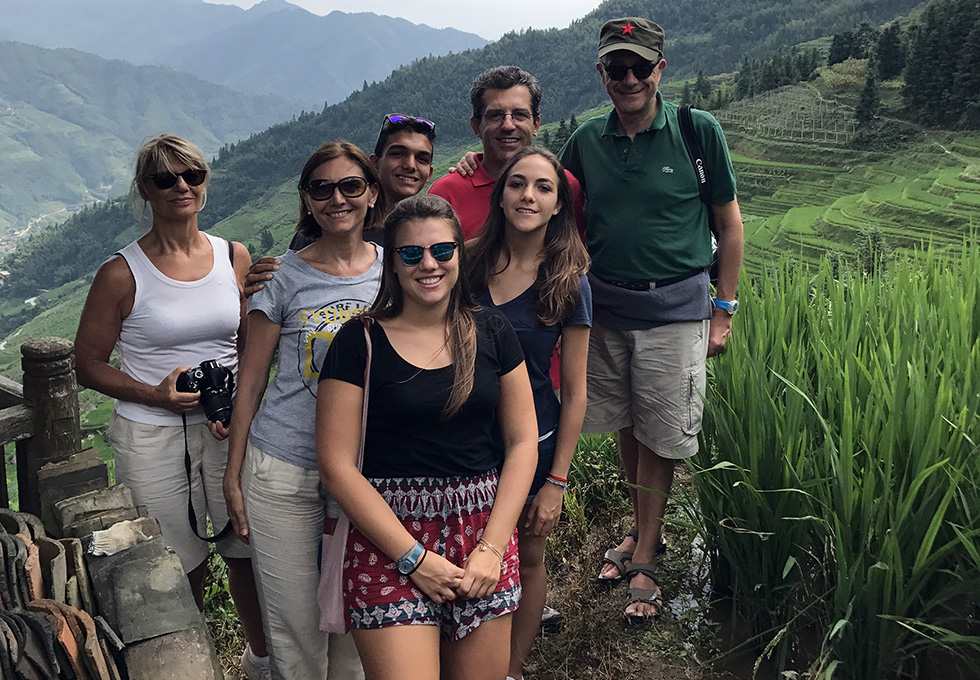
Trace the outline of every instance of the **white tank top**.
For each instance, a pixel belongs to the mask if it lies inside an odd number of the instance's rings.
[[[237,334],[240,322],[240,296],[226,241],[206,234],[213,248],[213,265],[207,276],[195,281],[177,281],[166,276],[155,267],[135,241],[118,252],[126,261],[135,280],[136,290],[132,311],[123,322],[116,346],[121,356],[121,370],[127,375],[148,385],[157,385],[177,367],[196,366],[205,360],[214,359],[237,375]],[[117,400],[115,408],[118,414],[135,422],[158,425],[181,425],[181,416],[163,408]],[[200,406],[186,415],[188,424],[204,422],[205,416]]]

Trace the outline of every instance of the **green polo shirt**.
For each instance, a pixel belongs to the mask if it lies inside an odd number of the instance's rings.
[[[637,134],[633,140],[619,132],[616,112],[590,119],[578,127],[559,153],[562,164],[580,180],[586,196],[586,244],[592,259],[592,272],[606,280],[660,280],[672,278],[709,265],[712,257],[707,208],[700,199],[697,180],[681,134],[676,105],[664,101],[657,92],[658,113],[650,126]],[[703,149],[712,188],[712,203],[721,204],[734,200],[736,195],[735,177],[723,132],[718,122],[706,111],[692,110],[694,126]]]

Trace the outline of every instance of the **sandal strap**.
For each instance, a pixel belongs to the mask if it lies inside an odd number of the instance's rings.
[[[625,571],[623,574],[624,578],[630,579],[633,576],[637,574],[642,574],[650,578],[656,582],[658,579],[656,572],[656,565],[651,563],[631,562],[630,566]]]
[[[621,577],[625,575],[628,571],[628,569],[624,563],[624,560],[632,559],[633,553],[628,551],[617,551],[613,549],[608,549],[605,553],[603,559],[603,564],[610,564],[618,570]]]
[[[638,530],[637,530],[636,526],[632,526],[627,533],[626,536],[635,539],[633,540],[638,540],[639,536]]]
[[[664,600],[662,595],[662,591],[650,589],[636,588],[627,589],[626,606],[636,603],[641,603],[654,604],[661,607],[664,606]]]

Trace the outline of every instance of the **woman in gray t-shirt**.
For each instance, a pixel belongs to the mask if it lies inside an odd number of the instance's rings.
[[[321,146],[308,160],[298,182],[301,205],[297,231],[318,240],[296,253],[283,254],[279,272],[249,301],[248,332],[233,415],[224,491],[236,535],[251,545],[274,678],[346,678],[364,677],[350,636],[328,636],[319,630],[320,615],[316,595],[319,579],[317,554],[325,515],[323,501],[318,492],[318,474],[314,438],[314,418],[319,371],[328,346],[342,323],[368,308],[378,292],[381,274],[381,248],[363,240],[363,230],[378,227],[384,211],[377,173],[363,151],[346,142],[334,141]],[[270,368],[278,347],[277,374],[266,390]]]

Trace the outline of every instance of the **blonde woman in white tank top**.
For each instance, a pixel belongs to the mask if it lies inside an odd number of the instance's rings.
[[[219,529],[228,519],[221,488],[226,458],[228,430],[219,422],[208,422],[199,403],[200,394],[176,391],[177,376],[185,370],[211,358],[236,373],[240,348],[244,346],[245,322],[242,286],[251,258],[242,243],[229,243],[199,231],[197,217],[205,202],[209,168],[199,149],[183,138],[164,134],[148,140],[138,151],[131,193],[132,204],[153,213],[149,232],[107,260],[96,273],[81,318],[75,341],[78,383],[117,399],[108,438],[116,454],[116,479],[132,488],[135,503],[142,504],[159,520],[164,538],[181,559],[199,608],[203,609],[203,585],[207,566],[208,544],[196,536],[187,519],[188,478],[184,468],[185,429],[193,468],[189,491],[202,528],[206,514]],[[266,647],[247,547],[231,535],[215,545],[228,566],[230,591],[238,609],[249,645],[243,657],[243,667],[249,680],[269,677],[261,662]],[[121,353],[121,369],[113,368],[109,360],[114,347]]]

